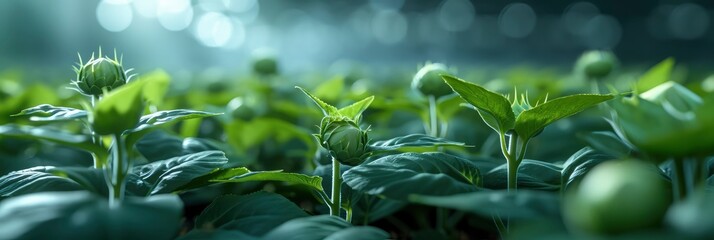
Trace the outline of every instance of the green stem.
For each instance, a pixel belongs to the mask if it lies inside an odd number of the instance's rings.
[[[446,225],[447,213],[447,209],[441,207],[437,207],[436,210],[436,229],[441,232],[445,234],[446,234],[445,225]]]
[[[87,127],[91,133],[93,143],[103,147],[103,143],[102,138],[101,136],[95,133],[91,126],[88,122]],[[101,169],[105,167],[106,162],[104,159],[100,159],[96,154],[91,154],[93,159],[94,164],[94,168],[99,169]],[[92,109],[94,109],[96,104],[99,99],[97,96],[91,96],[91,105]]]
[[[692,191],[696,191],[701,188],[704,188],[706,184],[708,173],[708,167],[705,160],[698,158],[694,157],[689,159],[689,161],[692,161],[694,174],[693,184]]]
[[[505,239],[504,238],[507,232],[508,231],[506,226],[500,217],[501,216],[492,215],[492,218],[496,226],[499,233],[501,239]]]
[[[340,168],[340,164],[333,156],[332,161],[333,168],[332,181],[332,192],[331,196],[332,198],[329,205],[330,211],[330,215],[339,217],[341,208],[341,187],[342,181]]]
[[[352,223],[353,210],[350,206],[349,208],[346,208],[346,220],[348,223]]]
[[[675,158],[673,161],[673,169],[675,176],[675,178],[673,182],[675,185],[676,190],[677,188],[675,199],[678,201],[683,201],[686,196],[686,181],[684,165],[684,160],[680,158]]]
[[[518,141],[518,137],[516,133],[511,133],[509,137],[508,155],[512,157],[507,161],[507,165],[508,179],[507,177],[508,185],[508,191],[516,191],[517,187],[517,177],[518,167],[520,163],[518,159],[513,159],[513,156],[518,156],[517,149]]]
[[[116,206],[120,204],[123,198],[124,194],[125,182],[125,178],[129,168],[129,161],[127,157],[127,154],[124,137],[119,134],[114,134],[113,137],[114,147],[112,151],[111,181],[112,189],[111,187],[109,202],[110,200],[110,206]]]
[[[438,127],[437,110],[436,97],[432,95],[430,95],[429,97],[428,95],[429,102],[429,106],[430,126],[430,136],[435,137],[437,137],[438,133]]]

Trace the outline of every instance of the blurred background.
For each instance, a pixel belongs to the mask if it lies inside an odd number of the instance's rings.
[[[67,0],[59,1],[26,0],[0,2],[0,71],[8,69],[29,69],[38,77],[73,78],[68,66],[77,61],[77,53],[88,56],[100,46],[107,52],[116,49],[125,56],[125,65],[142,72],[162,67],[170,72],[211,70],[220,74],[239,74],[250,69],[251,58],[263,54],[273,54],[277,59],[284,74],[314,71],[338,71],[346,65],[356,62],[377,72],[400,68],[416,71],[417,65],[429,61],[443,62],[462,69],[477,67],[504,68],[522,65],[545,66],[567,70],[584,50],[595,49],[612,50],[624,65],[651,65],[670,56],[689,66],[706,66],[714,61],[714,28],[712,24],[714,1],[647,0],[617,1],[480,1],[458,0],[410,1],[402,0],[338,1],[296,0],[290,1],[266,0],[105,0],[101,1]]]

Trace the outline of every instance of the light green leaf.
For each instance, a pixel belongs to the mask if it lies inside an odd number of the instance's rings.
[[[153,71],[146,74],[140,75],[138,80],[147,82],[148,83],[144,86],[143,93],[144,98],[150,103],[154,105],[160,105],[163,101],[165,95],[168,89],[170,82],[170,76],[163,70],[159,69]]]
[[[342,98],[342,94],[344,87],[344,81],[343,77],[338,76],[323,82],[314,89],[313,95],[322,99],[326,99],[328,101],[337,101],[341,96]]]
[[[263,236],[263,239],[281,239],[304,240],[343,239],[341,240],[374,239],[388,239],[390,235],[380,229],[368,226],[354,227],[349,223],[338,217],[326,215],[313,216],[295,219],[286,222],[276,228]]]
[[[479,190],[481,185],[481,177],[479,169],[470,161],[442,153],[401,153],[403,154],[389,155],[354,167],[343,174],[344,182],[352,188],[369,194],[382,196],[393,199],[404,200],[411,194],[430,195],[448,195]]]
[[[414,196],[410,197],[411,201],[431,206],[449,208],[468,212],[480,215],[487,218],[495,216],[499,216],[503,219],[520,220],[537,220],[545,218],[560,219],[560,195],[557,193],[520,189],[516,192],[510,192],[506,190],[492,191],[483,191],[445,196]]]
[[[10,172],[9,174],[0,177],[0,198],[4,198],[31,193],[47,191],[68,191],[81,190],[84,188],[74,181],[70,179],[54,175],[49,171],[55,167],[47,166],[39,166],[37,167]]]
[[[673,58],[670,57],[662,61],[648,70],[645,74],[640,77],[635,86],[635,90],[640,93],[644,92],[661,84],[665,82],[670,80],[671,73],[675,62]]]
[[[322,184],[322,178],[318,176],[311,176],[302,174],[294,173],[289,173],[281,172],[282,170],[276,171],[261,171],[249,172],[234,176],[228,179],[216,179],[211,181],[216,182],[239,182],[262,181],[280,181],[293,184],[298,184],[305,185],[319,191],[323,191]]]
[[[102,99],[98,101],[95,107],[91,118],[92,128],[96,133],[103,135],[120,134],[126,130],[134,128],[138,122],[144,110],[143,88],[148,85],[146,81],[132,81],[104,95]]]
[[[296,87],[309,97],[323,112],[325,116],[335,116],[339,114],[337,108],[333,106],[326,103],[320,99],[306,91],[306,90],[298,86],[296,86]]]
[[[371,151],[378,152],[393,152],[391,151],[418,152],[435,151],[439,147],[449,146],[468,147],[463,143],[450,141],[446,139],[433,137],[422,134],[410,134],[410,135],[398,137],[387,140],[375,142],[369,146]]]
[[[513,128],[515,123],[515,116],[512,110],[510,102],[503,95],[489,91],[480,86],[448,75],[444,75],[443,78],[449,86],[467,102],[478,109],[479,114],[489,127],[502,134]]]
[[[306,212],[284,197],[278,194],[265,192],[258,192],[240,196],[236,195],[227,195],[220,197],[211,203],[196,219],[196,226],[194,231],[201,231],[210,232],[216,230],[237,230],[250,235],[256,236],[260,236],[265,234],[277,226],[290,220],[309,216]]]
[[[361,117],[362,112],[367,109],[374,99],[374,96],[370,96],[366,98],[355,103],[345,107],[338,110],[338,113],[343,116],[351,119],[354,121],[358,121]]]
[[[161,161],[158,161],[144,165],[134,167],[133,171],[128,177],[128,182],[127,189],[138,195],[154,195],[164,193],[170,193],[198,178],[211,173],[228,162],[223,152],[219,151],[205,151],[201,152],[177,157]]]
[[[36,140],[43,140],[63,145],[80,149],[95,154],[100,159],[106,159],[107,155],[107,149],[93,143],[91,137],[87,135],[77,135],[44,127],[36,127],[13,125],[2,125],[0,128],[0,136],[5,136]]]
[[[88,115],[86,111],[78,109],[67,107],[59,107],[48,104],[43,104],[30,108],[24,109],[19,113],[11,116],[23,116],[21,117],[30,116],[30,121],[42,121],[46,122],[61,121],[68,121],[82,119],[86,119]]]
[[[73,192],[51,192],[35,193],[7,199],[0,203],[0,230],[3,234],[2,238],[13,239],[105,239],[109,237],[119,239],[170,239],[175,237],[180,229],[183,206],[180,198],[176,195],[164,195],[148,197],[126,197],[120,206],[110,206],[106,198],[86,191],[75,191]]]
[[[580,94],[558,98],[547,102],[524,111],[517,117],[515,124],[515,130],[520,139],[527,140],[533,137],[548,125],[560,119],[568,117],[600,103],[612,99],[612,95]]]

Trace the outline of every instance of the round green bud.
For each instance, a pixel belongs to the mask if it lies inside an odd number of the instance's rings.
[[[425,96],[433,96],[437,98],[454,93],[450,86],[445,83],[441,76],[445,74],[450,74],[447,68],[444,64],[436,63],[428,63],[417,72],[412,80],[411,87],[419,92]]]
[[[608,51],[603,51],[593,50],[585,52],[581,55],[576,64],[576,69],[588,79],[601,79],[605,77],[611,73],[617,64],[617,58],[612,52]]]
[[[256,115],[256,111],[250,106],[247,103],[242,97],[236,97],[230,101],[227,105],[227,112],[229,112],[234,119],[240,119],[246,121],[253,119]]]
[[[341,163],[350,166],[355,166],[364,162],[369,155],[368,144],[368,138],[367,131],[360,129],[355,122],[348,120],[333,121],[327,120],[328,121],[323,120],[323,125],[321,129],[321,137],[322,144],[329,152],[331,156]]]
[[[277,75],[279,70],[278,67],[277,60],[273,57],[259,57],[254,60],[253,65],[253,71],[258,74],[261,75]]]
[[[566,195],[564,205],[564,219],[568,227],[575,231],[598,234],[614,234],[656,227],[661,224],[667,210],[672,201],[671,185],[665,178],[657,166],[636,160],[617,160],[603,163],[592,169],[583,179],[578,188]]]
[[[78,91],[83,94],[93,96],[100,96],[106,91],[110,91],[124,85],[127,81],[126,73],[122,65],[116,60],[103,57],[89,59],[88,62],[80,67],[77,72],[77,79],[71,84],[75,85]]]

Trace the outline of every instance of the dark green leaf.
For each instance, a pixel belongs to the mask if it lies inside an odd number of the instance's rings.
[[[632,148],[614,133],[609,131],[596,131],[579,135],[579,137],[586,141],[591,147],[597,150],[611,155],[620,158],[625,158],[630,156],[633,150]]]
[[[109,206],[107,199],[82,190],[74,192],[54,192],[36,193],[8,199],[0,203],[0,230],[2,238],[11,239],[105,239],[109,238],[120,239],[172,239],[179,233],[183,204],[177,195],[165,195],[138,198],[128,197],[119,206]]]
[[[304,240],[339,239],[349,240],[354,239],[386,239],[390,236],[385,232],[377,228],[364,226],[362,227],[353,227],[342,219],[333,216],[325,215],[319,215],[291,220],[279,226],[264,236],[263,239],[281,239]]]
[[[579,94],[577,95],[572,95],[555,99],[539,105],[530,109],[523,111],[517,118],[515,122],[515,131],[521,139],[527,140],[531,138],[541,131],[548,125],[560,119],[568,117],[600,103],[612,99],[613,95]]]
[[[245,240],[256,240],[260,238],[255,237],[242,232],[233,230],[234,231],[228,230],[216,230],[214,231],[191,231],[184,235],[178,238],[178,240],[238,240],[236,239]]]
[[[398,137],[387,140],[375,142],[369,146],[372,151],[379,152],[401,151],[406,152],[418,152],[435,151],[437,147],[452,146],[458,146],[463,147],[467,146],[463,143],[450,141],[446,139],[434,137],[422,134],[410,134],[410,135]]]
[[[97,155],[99,159],[106,159],[107,153],[106,149],[92,142],[92,138],[87,135],[77,135],[44,127],[36,127],[13,125],[2,125],[0,128],[0,136],[7,136],[19,138],[48,141],[75,148],[81,149]]]
[[[146,115],[142,116],[139,121],[136,127],[127,131],[132,132],[138,132],[153,127],[174,122],[189,119],[209,117],[214,116],[221,115],[221,113],[212,113],[208,112],[185,109],[177,109],[173,110],[160,111]]]
[[[234,176],[230,179],[217,179],[212,181],[217,182],[238,182],[261,181],[280,181],[293,184],[298,184],[305,185],[319,191],[323,191],[322,184],[322,178],[317,176],[312,176],[296,173],[289,173],[279,171],[262,171],[248,172],[240,175]],[[219,177],[223,178],[223,176]]]
[[[502,134],[513,128],[516,120],[510,102],[503,95],[489,91],[482,87],[451,76],[445,75],[443,77],[447,84],[468,103],[477,108],[479,114],[489,127]]]
[[[31,168],[12,172],[8,174],[0,177],[0,197],[4,198],[31,193],[49,191],[71,191],[84,189],[80,184],[68,178],[57,176],[49,172],[55,167],[47,166],[39,166]]]
[[[517,183],[519,189],[527,189],[551,191],[560,189],[561,185],[561,167],[555,164],[534,160],[524,159],[519,166]],[[484,179],[484,187],[491,189],[507,189],[507,179],[508,173],[507,168],[507,164],[503,164],[485,174]]]
[[[600,153],[588,147],[585,147],[572,155],[563,165],[563,169],[561,173],[563,185],[563,189],[568,189],[571,185],[580,181],[592,168],[601,163],[610,160],[614,159],[613,157],[605,154]]]
[[[30,121],[67,121],[81,119],[86,119],[88,115],[86,111],[78,109],[67,107],[59,107],[48,104],[44,104],[23,110],[19,113],[12,116],[30,116]]]
[[[644,74],[640,78],[637,82],[635,86],[635,90],[640,93],[644,92],[661,84],[665,82],[670,80],[671,73],[675,62],[673,58],[667,58],[651,68]]]
[[[379,195],[394,199],[405,200],[410,194],[431,195],[449,195],[459,193],[477,191],[481,183],[481,176],[478,169],[473,162],[443,153],[403,153],[383,157],[368,163],[356,166],[347,171],[343,174],[344,182],[354,189],[368,194]]]
[[[135,167],[132,172],[128,177],[130,184],[126,189],[133,189],[137,195],[152,195],[164,193],[170,193],[189,183],[193,180],[213,172],[228,161],[223,152],[217,151],[206,151],[195,153],[155,162],[140,166]]]
[[[264,192],[258,192],[247,195],[240,196],[236,195],[229,195],[223,196],[217,199],[202,212],[196,219],[196,231],[203,231],[210,232],[216,229],[225,230],[237,230],[255,236],[260,236],[265,234],[277,226],[289,220],[308,216],[306,212],[279,194]]]
[[[226,180],[239,175],[245,174],[251,171],[244,167],[238,168],[231,168],[219,169],[200,177],[194,179],[188,183],[176,189],[175,191],[184,191],[188,190],[202,187],[210,185],[215,184],[217,180]]]
[[[480,215],[489,218],[500,215],[501,219],[536,220],[547,218],[560,219],[560,195],[557,193],[520,189],[512,193],[506,190],[492,191],[483,191],[468,193],[446,196],[414,196],[410,197],[411,201],[432,206],[450,208],[468,212]]]

